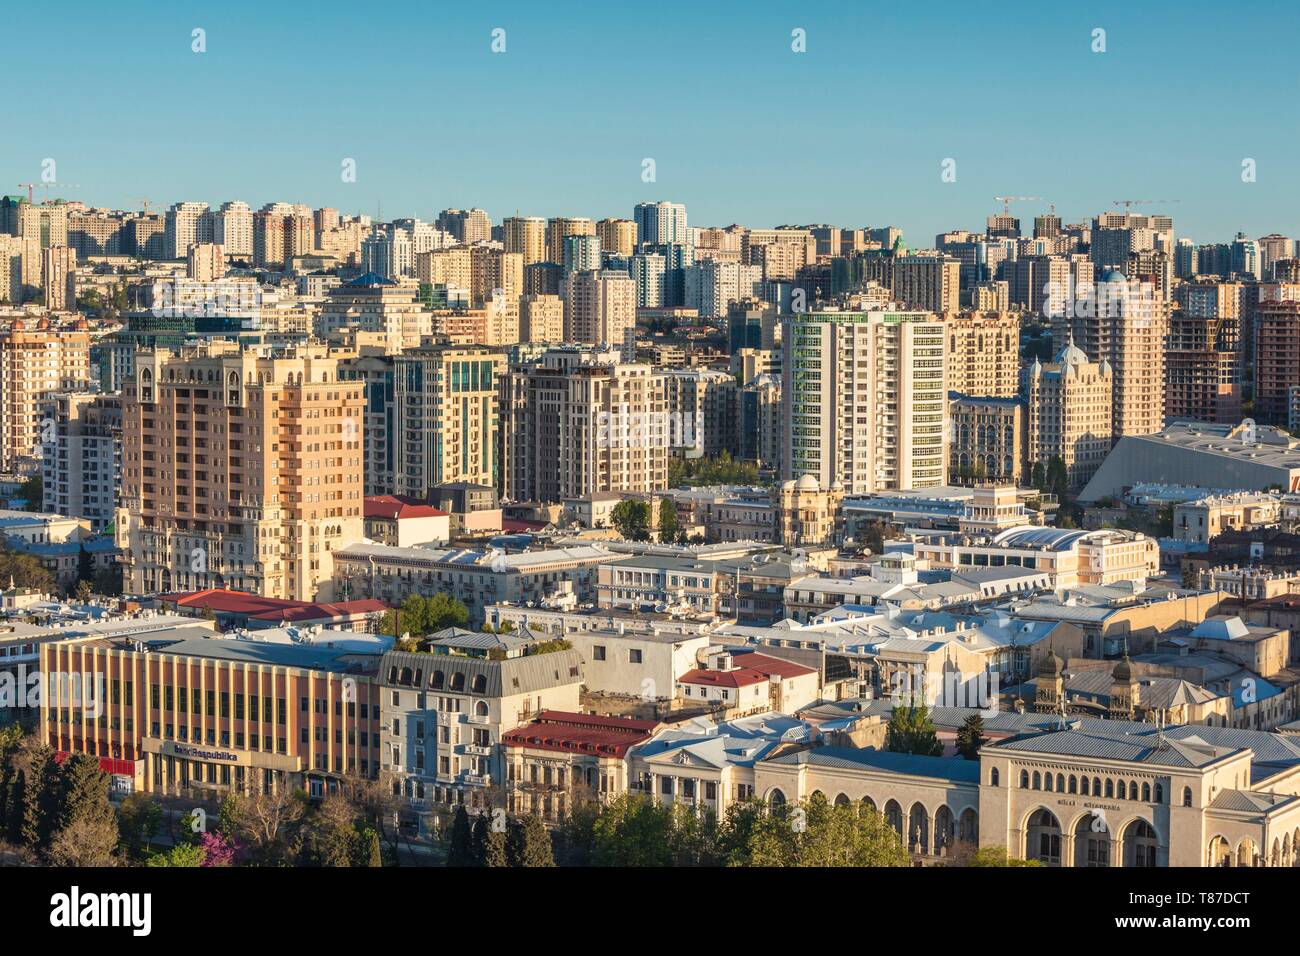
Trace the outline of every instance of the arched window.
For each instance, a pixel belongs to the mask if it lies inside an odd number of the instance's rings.
[[[992,768],[990,778],[991,785],[995,787],[999,785],[999,773],[997,768]]]
[[[1117,782],[1117,798],[1122,800],[1126,798],[1126,785],[1125,781],[1121,780]]]
[[[1184,807],[1191,807],[1193,798],[1191,787],[1185,787],[1183,791],[1183,796],[1182,803]]]
[[[1092,786],[1092,795],[1099,796],[1102,794],[1102,786],[1100,778],[1094,776]]]
[[[1105,797],[1114,797],[1114,781],[1111,779],[1107,779],[1105,783]]]
[[[1072,794],[1077,793],[1077,779],[1075,775],[1071,775],[1068,779],[1068,792]]]
[[[488,702],[480,700],[475,703],[475,712],[476,716],[488,716],[489,712]]]
[[[1028,771],[1022,769],[1020,777],[1020,787],[1023,789],[1028,789],[1030,781]]]
[[[1163,785],[1157,782],[1154,786],[1154,801],[1158,804],[1163,804],[1164,800]]]
[[[1051,774],[1045,774],[1044,779],[1045,786],[1044,789],[1049,792],[1053,792],[1053,778]]]
[[[1033,784],[1032,789],[1037,790],[1041,789],[1041,783],[1040,776],[1039,772],[1035,771],[1033,775]]]
[[[435,670],[432,675],[431,680],[430,687],[436,689],[442,689],[445,685],[445,674],[440,670]]]
[[[1150,802],[1151,798],[1151,788],[1149,783],[1145,782],[1142,785],[1142,800],[1145,802]]]
[[[1065,778],[1063,774],[1058,774],[1056,778],[1056,788],[1057,792],[1065,792]]]
[[[1089,778],[1084,776],[1080,778],[1080,793],[1083,795],[1089,795]]]
[[[450,686],[450,690],[455,691],[463,691],[465,688],[465,674],[462,672],[457,672],[452,675]]]
[[[482,674],[478,674],[474,678],[472,685],[472,691],[475,693],[485,693],[487,688],[487,683],[486,676]]]

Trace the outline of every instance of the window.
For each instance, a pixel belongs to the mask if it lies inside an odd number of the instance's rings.
[[[1192,791],[1190,787],[1185,787],[1183,791],[1183,800],[1182,802],[1184,807],[1190,807],[1193,805],[1192,800]]]
[[[593,660],[602,661],[606,660],[606,648],[602,645],[593,645],[592,650],[592,656]]]
[[[999,785],[999,772],[997,768],[992,768],[990,778],[991,785],[995,787]]]
[[[642,663],[642,651],[639,649],[629,649],[629,663],[634,664],[638,664]]]

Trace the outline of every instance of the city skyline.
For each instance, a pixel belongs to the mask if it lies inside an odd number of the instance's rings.
[[[1267,95],[1222,82],[1226,70],[1263,76],[1285,68],[1285,25],[1300,15],[1286,7],[1268,14],[1276,29],[1259,35],[1245,19],[1216,24],[1218,45],[1206,49],[1196,31],[1213,7],[1198,3],[1129,10],[1111,3],[1076,15],[1030,8],[1016,11],[1013,26],[954,5],[872,21],[868,9],[832,13],[750,5],[742,22],[723,10],[689,9],[692,30],[685,36],[670,16],[655,24],[602,8],[599,16],[558,18],[524,8],[471,12],[384,14],[371,11],[344,31],[275,28],[284,14],[237,5],[220,11],[106,14],[83,3],[72,6],[101,43],[85,51],[86,71],[113,70],[119,81],[91,87],[73,76],[49,76],[40,112],[27,120],[21,155],[10,150],[0,164],[4,193],[41,178],[43,160],[56,160],[56,186],[38,192],[119,208],[137,208],[146,195],[157,209],[184,200],[293,201],[370,215],[432,217],[440,208],[479,206],[496,221],[508,215],[622,215],[637,202],[664,195],[689,206],[695,224],[839,222],[899,226],[913,242],[958,225],[974,227],[999,207],[995,194],[1042,196],[1011,208],[1026,221],[1052,203],[1068,222],[1093,215],[1126,198],[1182,199],[1177,205],[1140,207],[1178,217],[1180,232],[1198,242],[1289,229],[1275,214],[1285,206],[1297,134],[1275,118]],[[657,51],[647,103],[609,94],[601,78],[624,66],[632,44]],[[1030,77],[1017,81],[1014,61],[990,57],[990,50],[1027,45],[1036,55]],[[123,123],[122,89],[147,90],[145,121]],[[520,94],[536,97],[545,74],[555,83],[557,109],[520,104]],[[289,106],[248,109],[251,104],[288,78]],[[863,81],[858,58],[864,50],[886,54]],[[32,68],[37,51],[18,45],[15,69]],[[1128,106],[1148,86],[1159,111]],[[972,85],[988,89],[982,111],[965,98]],[[109,50],[150,49],[151,56],[126,61]],[[13,12],[16,31],[39,26],[22,10]],[[356,182],[340,180],[344,159],[356,160]],[[955,182],[941,181],[943,160],[955,159]],[[195,28],[204,30],[205,53],[191,52]],[[795,29],[805,30],[806,53],[793,52]],[[113,150],[86,148],[95,136],[111,138]],[[1255,160],[1255,182],[1241,179],[1245,159]],[[496,28],[504,29],[504,53],[491,52]],[[646,158],[655,160],[655,182],[641,179]],[[1093,52],[1095,29],[1105,29],[1105,52]],[[355,79],[328,80],[341,61]],[[423,59],[420,37],[434,39],[434,55]],[[1179,50],[1197,49],[1194,70]],[[1199,135],[1211,117],[1216,135]]]

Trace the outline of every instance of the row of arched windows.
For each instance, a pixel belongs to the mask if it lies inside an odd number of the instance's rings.
[[[432,689],[443,689],[462,692],[466,690],[467,681],[465,672],[452,672],[449,681],[442,670],[434,670],[428,686]],[[394,666],[389,669],[389,683],[410,686],[422,686],[423,682],[422,668],[403,667],[399,669]],[[469,687],[471,693],[487,693],[487,679],[485,674],[475,674]]]
[[[1164,803],[1164,789],[1161,783],[1130,781],[1122,779],[1094,777],[1045,773],[1034,771],[1031,776],[1029,770],[1021,770],[1019,788],[1052,792],[1077,794],[1146,802]],[[1190,806],[1190,789],[1185,789],[1184,794],[1184,805]],[[992,783],[997,784],[996,770]]]

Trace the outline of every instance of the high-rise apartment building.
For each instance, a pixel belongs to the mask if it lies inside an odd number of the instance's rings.
[[[557,265],[563,265],[564,239],[569,235],[596,235],[595,223],[588,218],[556,217],[548,220],[546,227],[546,257],[548,261]]]
[[[782,390],[788,407],[782,471],[789,480],[811,474],[823,488],[841,485],[846,494],[937,486],[945,483],[947,446],[944,437],[946,395],[944,375],[946,328],[933,313],[888,311],[848,312],[827,310],[797,314],[787,319],[783,334],[784,353]]]
[[[174,203],[165,214],[165,230],[164,249],[166,258],[173,260],[184,260],[190,246],[196,243],[213,241],[213,218],[208,214],[209,208],[207,203],[190,201]]]
[[[361,331],[381,333],[389,351],[394,352],[419,346],[422,339],[433,333],[433,316],[417,299],[417,289],[368,273],[330,290],[315,321],[315,334],[322,339],[339,330],[351,328]]]
[[[1064,463],[1071,488],[1081,488],[1102,464],[1113,445],[1112,406],[1114,390],[1111,367],[1107,361],[1092,363],[1080,348],[1068,343],[1053,364],[1043,365],[1037,361],[1030,367],[1028,378],[1028,460],[1031,465],[1041,464],[1046,468],[1054,457]]]
[[[39,204],[28,202],[20,202],[17,209],[16,237],[34,239],[42,250],[52,246],[65,246],[69,244],[69,227],[70,207],[65,203],[59,201]]]
[[[621,347],[625,344],[627,335],[636,326],[636,285],[628,273],[608,271],[568,273],[565,282],[565,339],[571,343],[606,344]]]
[[[599,270],[602,266],[601,245],[599,237],[595,235],[572,235],[564,238],[563,265],[566,272]]]
[[[512,368],[503,378],[501,410],[503,498],[510,500],[552,502],[611,490],[657,492],[667,486],[668,442],[663,375],[649,365],[623,363],[616,351],[568,348],[549,350],[538,359]]]
[[[623,257],[630,257],[635,252],[638,240],[637,225],[634,220],[625,219],[607,218],[596,223],[596,234],[600,242],[600,246],[606,253]]]
[[[520,297],[520,341],[531,343],[547,343],[558,344],[564,340],[564,301],[558,296],[551,295],[529,294]]]
[[[522,254],[525,267],[546,260],[546,219],[539,217],[516,217],[505,218],[502,223],[503,246],[506,252]]]
[[[1061,351],[1070,343],[1081,349],[1092,363],[1107,362],[1114,391],[1111,401],[1114,409],[1113,435],[1116,440],[1126,435],[1150,435],[1163,429],[1165,410],[1165,347],[1169,326],[1170,305],[1159,296],[1151,284],[1131,280],[1116,271],[1110,271],[1070,308],[1052,317],[1053,347]]]
[[[492,226],[491,221],[484,210],[476,208],[466,210],[458,209],[447,209],[442,211],[436,221],[436,227],[450,234],[460,243],[467,244],[490,241],[492,237]]]
[[[499,379],[506,367],[506,353],[482,346],[444,347],[411,349],[395,357],[394,369],[395,445],[393,485],[397,494],[425,499],[435,486],[449,482],[467,482],[497,486],[498,478],[498,423]]]
[[[331,599],[332,552],[363,538],[363,392],[360,383],[340,380],[339,361],[324,345],[242,347],[230,342],[215,340],[176,351],[157,349],[137,353],[134,378],[125,385],[123,400],[123,478],[116,539],[126,552],[124,590],[137,594],[228,587],[270,597],[298,600]]]
[[[196,243],[191,245],[187,253],[187,277],[198,282],[212,282],[223,277],[225,273],[225,254],[222,246],[216,243]]]
[[[762,265],[751,265],[708,259],[703,259],[683,270],[684,284],[684,306],[698,310],[701,318],[720,318],[727,315],[729,306],[733,303],[756,298],[761,295],[764,275]]]
[[[964,312],[944,317],[944,323],[948,339],[946,366],[948,390],[970,396],[993,397],[1013,397],[1019,393],[1019,336],[1020,322],[1018,314],[1007,312]]]
[[[51,246],[41,250],[41,280],[45,307],[52,311],[65,311],[74,310],[76,305],[76,284],[75,280],[76,260],[76,251],[69,246]]]
[[[735,377],[730,372],[714,369],[678,368],[660,368],[664,378],[666,411],[668,416],[670,450],[677,456],[686,458],[719,456],[724,451],[733,456],[737,455],[737,429],[738,395]]]
[[[1242,416],[1240,320],[1234,316],[1202,316],[1179,309],[1172,314],[1165,358],[1166,368],[1166,418],[1230,424],[1240,423]]]
[[[248,261],[252,259],[254,250],[253,229],[253,213],[248,204],[241,201],[230,201],[222,204],[220,208],[213,216],[213,228],[212,241],[221,246],[225,254],[234,259]]]
[[[684,204],[660,201],[639,203],[634,208],[634,219],[639,244],[651,246],[669,244],[691,245],[691,241],[689,233],[686,208]]]
[[[114,521],[121,478],[122,426],[122,401],[120,396],[83,392],[61,392],[54,395],[49,406],[52,425],[48,442],[42,445],[42,476],[43,510],[50,513],[80,517],[89,520],[94,531],[102,532]]]
[[[892,291],[896,299],[910,308],[940,313],[956,312],[960,307],[960,261],[948,257],[913,255],[899,257],[893,261],[892,280]]]
[[[0,302],[14,305],[22,303],[35,295],[41,284],[42,250],[36,238],[0,235]]]
[[[1288,390],[1300,384],[1300,299],[1271,299],[1259,303],[1254,310],[1255,346],[1254,377],[1254,394],[1256,415],[1265,422],[1285,425],[1288,421]]]
[[[29,331],[22,320],[12,322],[7,331],[0,332],[0,472],[11,473],[20,470],[18,465],[39,462],[43,438],[52,432],[45,424],[49,418],[49,406],[57,392],[87,389],[90,383],[90,335],[83,320],[68,329],[56,329],[43,318]]]

